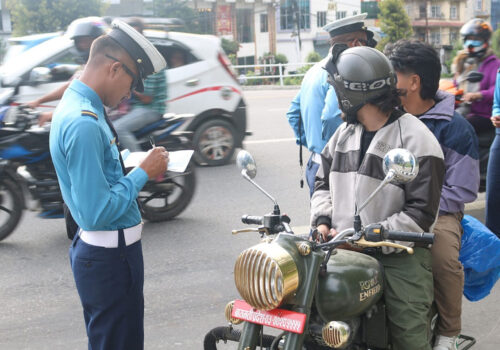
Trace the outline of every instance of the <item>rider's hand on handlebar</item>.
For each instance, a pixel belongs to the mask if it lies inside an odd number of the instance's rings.
[[[495,128],[499,128],[500,126],[500,115],[496,115],[498,116],[493,116],[489,119],[491,120],[493,125]]]
[[[42,126],[46,123],[51,121],[53,113],[51,112],[43,112],[39,114],[38,119],[38,125],[41,126]]]
[[[322,234],[321,235],[324,243],[330,240],[336,235],[337,235],[337,231],[333,228],[329,229],[327,225],[323,224],[321,224],[317,226],[318,233]],[[318,234],[318,238],[319,240],[319,236]]]
[[[481,100],[483,97],[481,93],[482,92],[468,92],[470,93],[466,93],[463,97],[463,101],[468,102],[473,102],[477,100]]]
[[[31,108],[34,109],[36,108],[41,104],[39,100],[36,100],[28,102],[27,101],[26,105]]]

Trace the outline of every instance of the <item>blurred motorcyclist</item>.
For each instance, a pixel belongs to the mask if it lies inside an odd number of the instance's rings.
[[[66,33],[74,42],[74,46],[73,50],[75,50],[82,66],[70,79],[70,80],[55,90],[35,100],[28,102],[27,105],[32,108],[36,108],[41,104],[61,99],[65,91],[73,79],[78,78],[83,69],[83,65],[87,62],[89,55],[91,45],[94,40],[105,33],[106,24],[99,17],[89,17],[76,20],[71,23]],[[38,124],[42,125],[52,119],[52,112],[44,112],[39,115]]]
[[[467,70],[472,70],[476,69],[485,75],[479,86],[479,91],[466,93],[463,98],[465,102],[471,102],[470,114],[464,116],[472,124],[475,130],[478,135],[485,132],[489,132],[493,133],[493,128],[490,120],[493,101],[493,97],[495,85],[496,73],[500,66],[500,61],[494,54],[489,43],[492,33],[492,27],[485,21],[478,18],[474,18],[463,25],[460,32],[464,42],[464,49],[458,53],[454,60],[453,65],[455,69],[455,80]]]

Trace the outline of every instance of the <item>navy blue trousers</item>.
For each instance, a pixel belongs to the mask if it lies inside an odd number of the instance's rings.
[[[500,238],[500,129],[497,127],[495,137],[490,149],[490,153],[488,163],[486,185],[486,226]]]
[[[319,164],[314,162],[313,162],[312,158],[312,154],[307,164],[306,173],[306,180],[310,190],[310,196],[311,198],[314,191],[314,186],[316,174],[319,168]]]
[[[119,230],[119,248],[106,248],[89,245],[81,240],[76,234],[69,251],[70,261],[79,295],[82,303],[86,329],[89,341],[88,350],[142,350],[144,346],[144,299],[143,294],[144,272],[141,240],[129,246],[125,246],[123,230]]]

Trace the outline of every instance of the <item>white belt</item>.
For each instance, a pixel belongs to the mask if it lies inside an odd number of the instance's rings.
[[[319,153],[315,153],[316,152],[312,153],[312,154],[311,158],[314,163],[321,164],[321,154]]]
[[[118,248],[118,230],[108,231],[85,231],[80,228],[79,235],[81,240],[88,244],[101,247],[108,248]],[[135,226],[128,228],[123,229],[124,233],[126,247],[140,240],[141,238],[143,222]]]

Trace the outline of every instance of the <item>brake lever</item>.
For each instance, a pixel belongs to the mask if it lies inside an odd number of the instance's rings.
[[[240,233],[253,232],[269,235],[269,232],[267,228],[262,227],[260,228],[248,228],[236,230],[232,230],[232,235],[235,235]]]
[[[374,248],[386,246],[387,247],[393,247],[393,248],[406,250],[408,254],[413,254],[414,252],[413,248],[405,246],[392,242],[382,241],[374,242],[368,241],[363,237],[361,237],[361,238],[357,240],[351,239],[348,240],[348,243],[355,246],[359,246],[363,248],[373,247]]]

